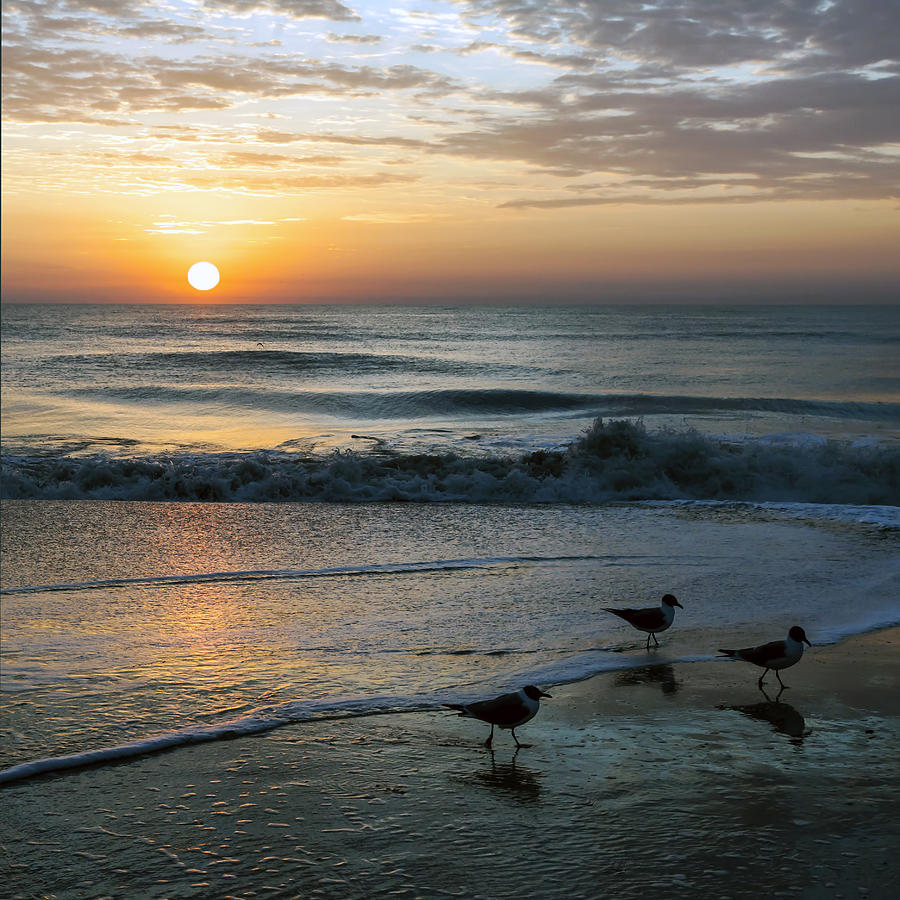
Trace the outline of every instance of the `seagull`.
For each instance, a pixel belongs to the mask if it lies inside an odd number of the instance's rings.
[[[637,629],[648,633],[646,649],[650,649],[650,638],[652,637],[656,646],[660,646],[655,634],[666,630],[674,623],[674,607],[684,608],[673,595],[667,593],[662,597],[660,607],[652,607],[636,609],[628,608],[617,609],[611,608],[604,608],[605,610],[614,614],[625,620]]]
[[[518,691],[501,695],[495,698],[466,704],[443,704],[448,708],[458,710],[460,716],[478,719],[491,724],[491,733],[483,744],[487,748],[491,749],[495,725],[503,729],[510,729],[517,748],[529,745],[521,745],[515,734],[515,728],[531,720],[538,712],[541,698],[551,698],[550,694],[544,692],[532,685],[528,685]]]
[[[719,652],[730,658],[746,661],[765,669],[758,682],[758,686],[762,691],[763,679],[770,669],[775,670],[777,679],[782,688],[786,687],[779,677],[778,670],[792,666],[800,660],[803,654],[803,643],[812,646],[805,633],[804,629],[799,626],[791,627],[785,640],[766,643],[758,646],[734,650],[720,649]]]

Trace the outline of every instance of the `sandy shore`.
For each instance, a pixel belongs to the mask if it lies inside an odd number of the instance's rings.
[[[813,650],[783,676],[791,688],[771,703],[756,689],[757,669],[727,661],[633,670],[556,688],[536,720],[521,729],[520,739],[533,745],[516,753],[507,732],[496,737],[494,754],[480,746],[487,728],[439,711],[321,722],[12,785],[0,791],[3,896],[12,898],[355,897],[823,897],[895,897],[900,863],[900,628]]]

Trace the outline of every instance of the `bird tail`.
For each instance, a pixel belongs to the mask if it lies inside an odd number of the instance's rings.
[[[467,713],[465,706],[463,704],[453,703],[445,703],[441,705],[452,710],[458,711],[460,716],[465,716]]]
[[[613,608],[603,608],[603,610],[619,616],[621,618],[625,618],[620,610]]]
[[[724,656],[729,657],[734,657],[737,651],[736,650],[719,648],[718,652]]]

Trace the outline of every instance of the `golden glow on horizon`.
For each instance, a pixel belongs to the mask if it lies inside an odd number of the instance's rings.
[[[187,279],[191,286],[200,291],[208,291],[215,287],[219,282],[220,278],[220,274],[216,266],[209,262],[203,261],[192,264],[188,272]]]

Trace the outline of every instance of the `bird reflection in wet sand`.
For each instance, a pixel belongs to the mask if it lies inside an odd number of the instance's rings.
[[[663,694],[671,695],[677,692],[681,683],[676,680],[674,667],[670,663],[652,666],[642,667],[620,671],[615,678],[615,686],[620,687],[647,684],[659,684]]]
[[[508,763],[498,763],[494,751],[490,752],[491,762],[490,768],[472,774],[471,780],[496,792],[510,795],[513,799],[523,802],[532,802],[538,800],[541,790],[541,786],[538,773],[525,767],[517,766],[516,762],[517,748]]]
[[[802,744],[803,740],[808,733],[804,717],[795,707],[778,699],[782,691],[780,690],[773,701],[762,687],[761,689],[766,701],[743,705],[723,706],[719,708],[737,711],[751,718],[770,723],[776,732],[787,735],[793,744]]]

